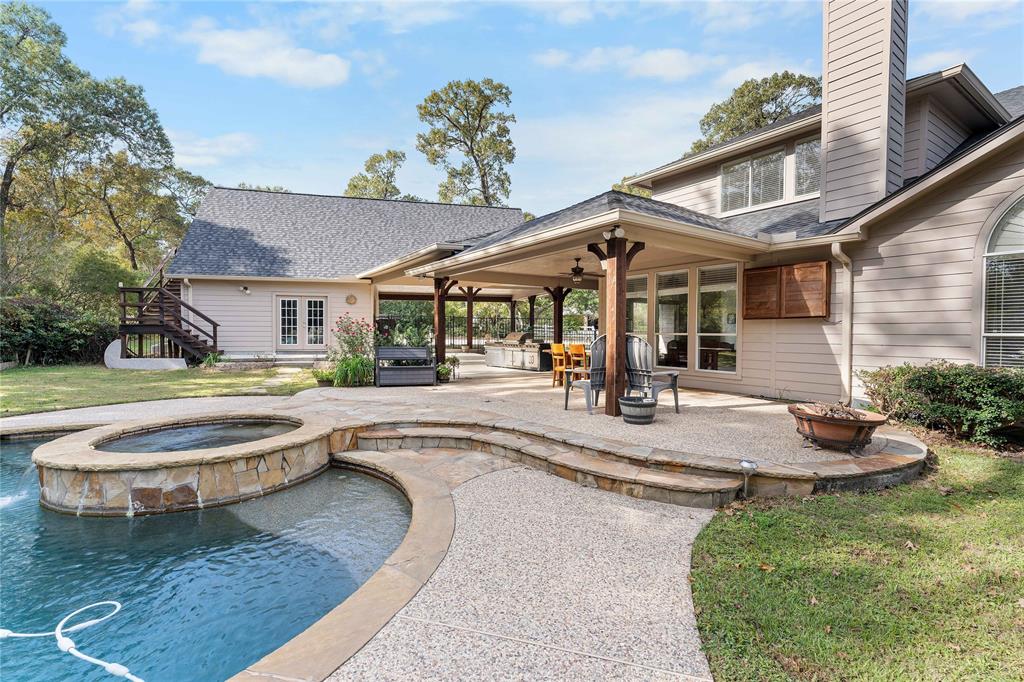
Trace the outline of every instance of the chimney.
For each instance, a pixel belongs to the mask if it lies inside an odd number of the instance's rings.
[[[851,217],[902,186],[905,106],[908,0],[825,0],[823,12],[823,56],[822,169],[820,215],[822,221]]]

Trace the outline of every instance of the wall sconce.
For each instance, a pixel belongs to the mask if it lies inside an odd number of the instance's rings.
[[[249,296],[247,295],[251,295],[251,293],[249,287],[245,285],[243,285],[239,287],[239,291],[243,294]]]

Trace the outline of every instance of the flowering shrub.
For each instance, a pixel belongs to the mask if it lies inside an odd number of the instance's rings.
[[[332,364],[332,370],[335,386],[361,386],[373,383],[374,361],[374,344],[375,332],[373,323],[362,318],[355,318],[347,312],[337,319],[335,327],[331,329],[336,343],[327,357]]]
[[[337,318],[336,325],[332,330],[336,343],[334,351],[338,356],[334,361],[352,357],[361,357],[372,358],[374,347],[374,327],[372,323],[362,318],[354,318],[349,312]]]

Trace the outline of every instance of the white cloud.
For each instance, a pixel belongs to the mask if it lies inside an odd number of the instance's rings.
[[[142,45],[155,39],[164,33],[165,28],[162,22],[162,10],[153,3],[146,0],[133,0],[101,11],[96,17],[97,28],[105,35],[110,36],[125,34],[133,44]]]
[[[620,71],[630,78],[652,78],[668,82],[685,80],[722,62],[720,57],[691,53],[675,48],[641,50],[634,47],[624,47],[595,48],[574,57],[566,51],[551,49],[535,54],[532,59],[537,63],[550,68],[566,67],[576,71],[593,72],[608,70]]]
[[[351,56],[359,66],[361,72],[369,78],[373,79],[376,83],[393,77],[398,74],[398,70],[391,65],[385,54],[382,50],[355,50]]]
[[[518,153],[513,176],[513,203],[535,212],[548,212],[608,189],[610,185],[625,175],[650,169],[680,156],[699,134],[698,122],[715,99],[699,90],[668,95],[660,95],[622,99],[601,110],[593,110],[519,120],[514,133]]]
[[[202,137],[190,132],[168,130],[168,134],[174,148],[176,164],[187,168],[217,166],[226,160],[244,156],[256,148],[257,144],[255,138],[246,133],[240,132],[228,133],[212,137]]]
[[[1020,0],[928,0],[910,4],[916,15],[924,16],[933,21],[949,24],[963,24],[967,22],[983,22],[990,28],[1013,23],[1020,23],[1024,8]]]
[[[568,0],[564,1],[542,0],[525,1],[526,6],[533,11],[558,24],[570,26],[591,21],[598,17],[613,17],[629,10],[629,3],[623,2],[604,2],[592,0]]]
[[[705,32],[734,34],[764,25],[773,25],[777,29],[780,22],[805,18],[820,11],[820,3],[796,0],[764,2],[728,0],[711,0],[703,3],[684,3],[692,16]]]
[[[181,36],[181,40],[198,46],[197,60],[201,63],[215,65],[226,73],[251,77],[267,77],[292,86],[311,88],[333,87],[344,83],[349,77],[350,62],[335,54],[318,52],[295,45],[290,37],[280,29],[268,27],[241,29],[218,28],[215,22],[207,18],[196,20]]]
[[[941,50],[930,52],[920,55],[911,55],[910,64],[910,75],[916,75],[936,71],[967,62],[976,52],[972,50],[952,50]]]
[[[415,28],[455,20],[465,13],[467,5],[449,1],[435,2],[424,1],[414,2],[399,0],[385,0],[381,2],[348,2],[326,3],[305,8],[296,15],[295,20],[298,25],[314,29],[322,39],[334,40],[348,36],[353,26],[360,24],[377,23],[384,25],[389,32],[398,34],[408,32]]]
[[[789,70],[794,73],[805,73],[811,75],[816,75],[814,68],[808,64],[801,66],[787,61],[759,60],[742,63],[731,67],[722,72],[716,79],[716,85],[725,88],[734,88],[746,80],[764,78],[776,73]]]

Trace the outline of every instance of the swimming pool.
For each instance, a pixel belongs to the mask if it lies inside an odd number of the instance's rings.
[[[130,518],[75,517],[43,510],[38,503],[38,481],[29,457],[42,440],[0,442],[0,601],[3,605],[1,627],[20,632],[50,631],[63,616],[80,607],[107,599],[123,603],[123,610],[109,620],[72,635],[79,648],[91,655],[124,665],[147,682],[224,680],[288,641],[351,594],[374,573],[401,542],[409,525],[410,507],[404,496],[385,482],[350,470],[333,469],[287,490],[237,504],[206,510]],[[61,653],[51,638],[0,640],[0,678],[16,680],[116,680],[101,669]]]

